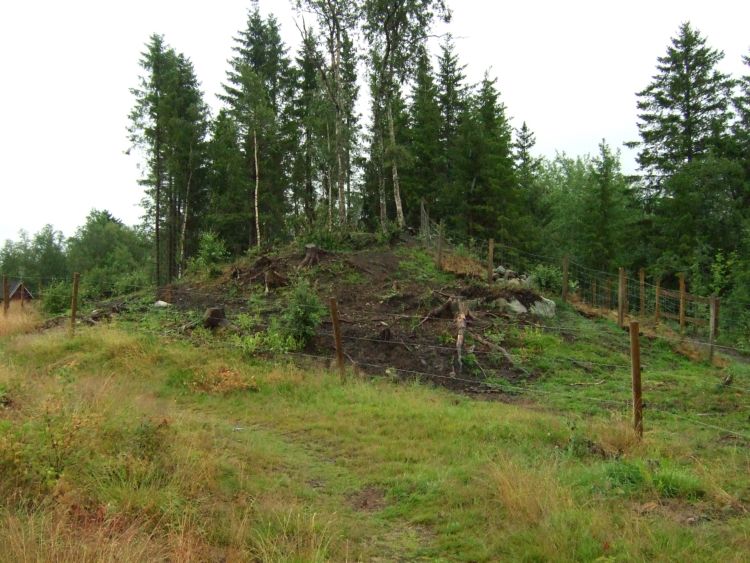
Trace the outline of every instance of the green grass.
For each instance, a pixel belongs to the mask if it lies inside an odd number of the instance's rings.
[[[252,360],[207,338],[201,345],[138,333],[126,324],[80,330],[72,341],[63,331],[7,336],[0,340],[0,386],[5,405],[0,408],[0,560],[101,561],[116,555],[122,560],[247,560],[280,561],[409,560],[518,561],[744,560],[750,546],[750,527],[746,512],[750,496],[748,441],[671,415],[747,432],[748,365],[733,362],[723,369],[678,356],[665,344],[643,338],[645,437],[639,442],[629,428],[627,335],[608,322],[584,320],[564,306],[554,325],[576,329],[570,338],[558,332],[497,326],[496,333],[534,375],[527,381],[516,382],[512,402],[480,401],[427,385],[352,378],[345,384],[321,368]],[[734,385],[720,385],[728,370],[734,374]],[[150,317],[143,326],[154,328],[159,324]]]

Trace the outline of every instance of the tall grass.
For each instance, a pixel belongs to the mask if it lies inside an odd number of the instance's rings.
[[[2,312],[0,312],[0,337],[29,332],[35,329],[40,324],[40,316],[35,305],[27,303],[22,307],[20,301],[11,301],[7,316]]]

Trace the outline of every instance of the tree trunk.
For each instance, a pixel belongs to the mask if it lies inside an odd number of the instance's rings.
[[[337,171],[338,205],[339,225],[343,226],[346,222],[345,195],[345,179],[343,167],[342,156],[341,128],[340,119],[340,110],[337,110],[335,129],[336,145]]]
[[[349,211],[351,204],[351,153],[350,148],[347,143],[346,152],[346,203],[345,207],[347,224],[348,222]],[[351,126],[349,124],[348,128]]]
[[[174,259],[175,231],[174,227],[176,220],[176,205],[174,183],[174,177],[170,172],[168,183],[168,203],[169,201],[167,228],[167,261],[168,275],[167,282],[171,283],[175,276],[174,269]]]
[[[259,176],[258,153],[258,148],[256,130],[253,128],[254,155],[255,167],[255,187],[254,200],[255,218],[256,240],[257,247],[260,248],[261,244],[260,224],[259,213]]]
[[[155,256],[156,282],[157,288],[161,283],[161,246],[160,227],[161,211],[160,204],[161,200],[162,176],[161,145],[161,139],[160,132],[157,130],[155,142],[155,170],[156,174],[155,185],[155,243],[156,249]]]
[[[332,210],[333,204],[332,173],[330,163],[330,158],[331,146],[330,137],[329,124],[326,120],[326,140],[328,152],[327,157],[328,162],[326,165],[327,192],[328,206],[328,231],[332,230]]]
[[[343,153],[342,126],[343,117],[342,104],[342,85],[340,68],[342,47],[341,38],[341,30],[338,20],[336,23],[336,38],[334,59],[335,103],[335,136],[337,167],[338,208],[339,221],[339,225],[343,227],[346,222],[345,179],[342,154]]]
[[[401,230],[405,227],[405,222],[401,199],[397,160],[396,157],[396,144],[395,131],[391,105],[390,99],[387,104],[387,113],[392,156],[392,167],[393,187],[397,218],[398,225]]]
[[[384,141],[383,137],[380,117],[376,115],[376,121],[375,125],[378,137],[378,154],[379,158],[378,175],[380,214],[381,229],[384,234],[387,230],[387,206],[385,188],[385,176]]]
[[[189,151],[188,165],[189,169],[183,210],[182,211],[182,222],[181,226],[178,271],[178,278],[182,277],[184,271],[185,257],[186,231],[188,218],[190,191],[193,172],[192,165],[192,145]]]
[[[304,206],[306,218],[307,218],[308,226],[312,227],[314,223],[315,201],[315,194],[312,176],[311,133],[308,127],[306,128],[305,157],[305,185]]]

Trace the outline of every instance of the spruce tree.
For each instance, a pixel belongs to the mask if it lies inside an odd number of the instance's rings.
[[[639,121],[638,126],[641,138],[638,162],[645,175],[651,192],[658,194],[663,187],[663,179],[678,171],[682,166],[720,149],[731,115],[729,105],[733,83],[729,76],[719,71],[717,65],[723,59],[724,53],[708,47],[705,38],[687,22],[680,26],[665,55],[658,58],[657,73],[650,84],[638,94]]]
[[[743,56],[742,60],[747,67],[749,74],[743,76],[739,81],[739,92],[734,101],[738,119],[733,125],[733,155],[743,168],[745,177],[745,184],[743,192],[737,199],[740,205],[745,209],[750,203],[750,56]]]
[[[441,156],[441,147],[439,141],[441,126],[441,114],[437,99],[438,93],[429,56],[426,48],[422,47],[418,50],[414,84],[409,109],[409,145],[411,153],[411,164],[406,172],[405,184],[409,195],[408,216],[413,225],[419,211],[419,202],[424,199],[428,212],[435,211]]]
[[[251,227],[247,244],[259,246],[263,242],[285,237],[285,217],[287,210],[288,161],[287,152],[289,145],[284,135],[286,131],[281,115],[287,110],[290,77],[289,62],[276,19],[272,15],[264,20],[255,2],[249,13],[246,27],[235,39],[234,56],[231,60],[222,98],[229,106],[231,114],[236,121],[247,174],[249,192],[246,197],[251,201],[252,215],[248,218]]]
[[[239,144],[240,137],[236,123],[227,110],[221,109],[211,125],[211,136],[207,148],[209,163],[209,169],[207,177],[209,201],[206,224],[219,235],[234,255],[238,255],[247,247],[249,236],[248,217],[252,217],[253,211],[247,196],[250,190],[243,152]]]
[[[524,217],[525,226],[521,228],[526,233],[523,246],[527,249],[539,252],[543,249],[539,248],[542,243],[542,231],[551,218],[549,206],[545,204],[545,188],[540,178],[542,159],[534,156],[532,152],[536,143],[535,135],[524,120],[521,127],[516,130],[516,138],[513,145],[516,177],[519,189],[520,206],[525,210]]]
[[[515,245],[521,237],[518,227],[522,210],[519,204],[519,196],[513,161],[511,128],[494,81],[485,75],[475,95],[471,96],[468,108],[460,119],[456,147],[456,175],[453,183],[449,185],[449,196],[453,208],[461,213],[453,219],[458,231],[466,237],[484,241],[493,238]]]
[[[190,60],[167,46],[162,36],[152,35],[140,62],[145,74],[140,79],[139,87],[131,90],[136,104],[131,112],[130,139],[134,146],[144,150],[149,165],[142,183],[147,186],[146,213],[154,226],[155,244],[155,266],[157,284],[170,281],[181,272],[185,257],[190,215],[197,216],[195,205],[204,193],[200,176],[204,168],[204,141],[207,125],[207,111]]]
[[[441,53],[438,58],[438,102],[441,118],[441,124],[439,137],[440,149],[439,184],[437,192],[437,208],[439,217],[446,217],[453,212],[451,198],[447,196],[447,192],[455,182],[454,163],[457,157],[457,141],[459,126],[462,116],[467,116],[467,93],[465,83],[464,66],[459,64],[452,38],[449,34],[441,46]]]

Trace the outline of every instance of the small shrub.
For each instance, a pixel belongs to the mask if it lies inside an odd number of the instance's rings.
[[[69,282],[59,281],[46,288],[43,293],[42,308],[46,314],[57,315],[65,313],[69,308],[71,304],[72,289]]]
[[[308,343],[315,334],[318,327],[326,314],[326,310],[307,280],[300,278],[293,287],[289,296],[287,307],[280,319],[279,328],[280,336],[284,339],[291,338],[302,348]]]
[[[558,267],[541,264],[534,267],[530,273],[532,282],[539,290],[554,293],[559,293],[562,289],[562,272]]]
[[[398,242],[400,238],[402,233],[402,229],[395,223],[389,222],[386,226],[385,230],[377,230],[377,242],[380,244],[394,245]]]
[[[211,231],[207,231],[200,235],[198,251],[196,255],[189,263],[189,269],[194,272],[212,277],[219,275],[221,272],[219,265],[227,260],[228,254],[224,241],[215,233]]]

